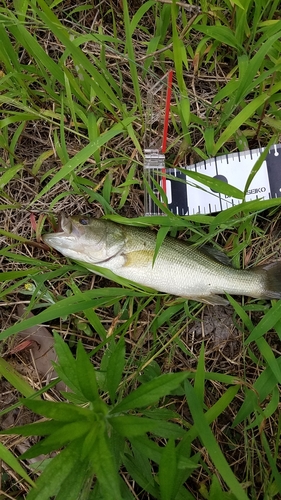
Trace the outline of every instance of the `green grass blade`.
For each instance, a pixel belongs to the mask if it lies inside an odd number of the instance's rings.
[[[261,337],[272,328],[273,328],[276,323],[280,321],[281,315],[281,299],[275,303],[265,315],[256,327],[252,331],[248,338],[245,340],[245,344],[247,345],[252,342],[255,341]]]
[[[177,169],[186,175],[186,176],[191,178],[200,183],[209,187],[213,191],[217,193],[221,193],[234,198],[241,199],[245,198],[243,192],[234,186],[215,178],[206,175],[201,173],[186,169],[179,168]]]
[[[123,10],[124,22],[126,38],[126,47],[128,52],[128,56],[130,69],[134,90],[136,101],[139,111],[142,115],[142,104],[139,83],[136,60],[135,59],[135,54],[133,42],[132,38],[133,34],[134,23],[130,22],[128,2],[127,0],[123,0]]]
[[[273,95],[281,89],[281,83],[277,83],[279,84],[274,85],[271,89],[252,100],[245,107],[238,115],[233,118],[231,122],[226,128],[214,146],[214,154],[216,154],[221,148],[247,120],[268,100],[271,95]]]
[[[241,53],[243,52],[243,46],[240,44],[230,28],[223,26],[215,25],[217,26],[199,26],[198,24],[193,27],[197,30],[214,39],[236,49]]]
[[[130,290],[119,288],[112,288],[108,289],[98,289],[89,291],[72,296],[62,300],[57,303],[52,305],[46,310],[33,317],[20,322],[10,327],[0,334],[0,340],[3,340],[7,338],[11,335],[15,334],[22,330],[26,329],[35,325],[47,322],[53,319],[62,317],[95,306],[99,307],[103,304],[107,304],[110,302],[110,298],[115,299],[116,297],[133,296],[142,296],[144,293],[139,293],[134,290]]]
[[[125,126],[134,119],[130,118],[121,123],[114,126],[108,131],[102,134],[94,141],[89,144],[84,148],[80,151],[63,166],[54,176],[43,189],[36,197],[33,202],[33,203],[37,201],[52,188],[56,184],[63,179],[68,177],[71,172],[78,166],[84,163],[98,150],[111,139],[124,131]]]
[[[4,462],[22,478],[26,481],[32,486],[35,486],[35,484],[30,478],[23,468],[21,466],[18,461],[12,453],[1,443],[0,444],[0,457]]]
[[[198,435],[203,444],[207,449],[211,459],[225,482],[236,496],[237,500],[250,500],[232,471],[221,450],[207,422],[202,408],[194,390],[187,379],[185,382],[185,389],[187,401],[193,418],[194,424],[198,431]]]
[[[36,392],[16,370],[6,361],[0,357],[0,373],[5,379],[9,381],[11,385],[25,397],[29,397],[34,396]]]

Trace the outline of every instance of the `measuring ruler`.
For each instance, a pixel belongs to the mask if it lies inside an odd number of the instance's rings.
[[[209,214],[221,211],[238,204],[241,200],[212,191],[209,187],[192,179],[176,168],[165,168],[165,156],[155,149],[145,149],[144,154],[144,172],[147,183],[154,195],[161,201],[161,196],[157,184],[166,195],[168,208],[172,213],[180,215]],[[182,167],[183,169],[201,173],[228,183],[243,192],[250,172],[265,149],[261,148],[216,157],[188,166]],[[267,199],[281,197],[281,144],[276,144],[271,147],[268,154],[253,179],[246,194],[245,201],[260,199]],[[162,211],[153,200],[146,188],[145,199],[145,207],[146,215],[164,215]]]

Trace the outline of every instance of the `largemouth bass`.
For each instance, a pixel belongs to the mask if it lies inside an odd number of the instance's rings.
[[[188,243],[169,237],[165,238],[157,254],[154,264],[153,260],[156,242],[156,234],[151,230],[122,225],[106,220],[89,218],[84,216],[67,218],[63,214],[60,219],[60,228],[59,232],[43,235],[44,242],[65,256],[75,260],[108,269],[118,276],[144,286],[152,288],[158,291],[212,304],[226,304],[228,300],[218,295],[226,293],[237,295],[244,295],[256,298],[277,299],[281,298],[281,261],[266,268],[257,267],[250,270],[238,270],[222,262],[206,249],[199,249]]]

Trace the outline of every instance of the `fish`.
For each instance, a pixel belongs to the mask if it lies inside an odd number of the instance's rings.
[[[149,228],[142,228],[119,224],[102,218],[97,219],[86,216],[67,217],[64,213],[60,215],[59,231],[43,235],[43,241],[50,247],[56,250],[66,257],[82,263],[91,270],[91,266],[98,266],[98,269],[106,269],[112,272],[114,276],[126,279],[136,284],[161,292],[213,305],[225,305],[229,303],[222,295],[226,293],[230,295],[242,295],[260,299],[281,299],[281,260],[265,267],[260,266],[243,270],[234,268],[225,261],[225,253],[223,258],[212,248],[205,247],[199,248],[188,242],[167,236],[162,243],[155,257],[156,233]]]

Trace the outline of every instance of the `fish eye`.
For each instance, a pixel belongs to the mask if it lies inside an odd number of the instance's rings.
[[[89,220],[85,218],[81,218],[80,220],[79,218],[79,223],[82,225],[87,225],[89,224]]]

